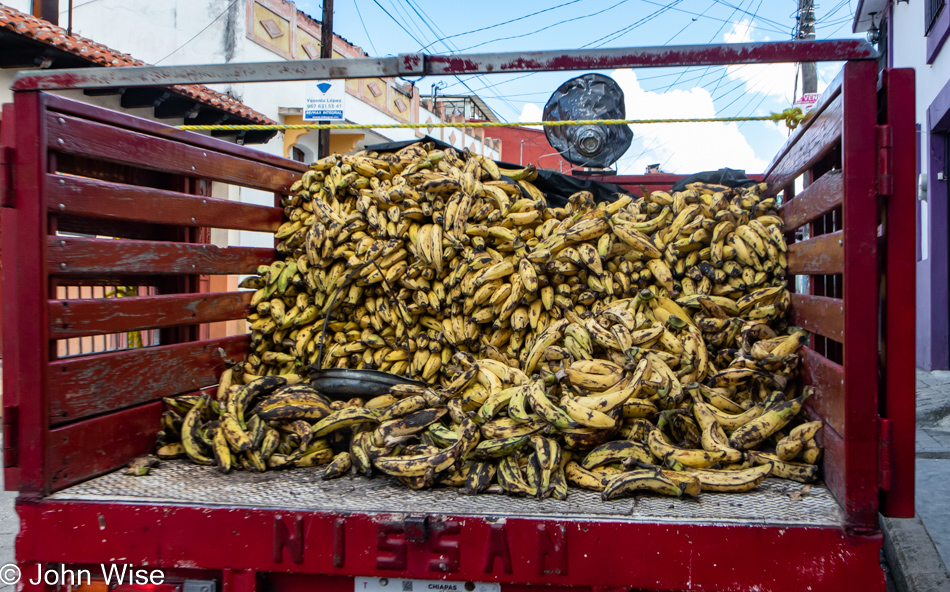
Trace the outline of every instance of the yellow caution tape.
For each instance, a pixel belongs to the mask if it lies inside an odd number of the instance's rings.
[[[755,121],[784,121],[788,129],[795,129],[805,117],[801,109],[797,107],[786,109],[780,113],[774,113],[764,116],[662,119],[636,119],[632,120],[612,119],[552,121],[544,122],[479,122],[433,123],[383,124],[281,124],[259,125],[181,125],[178,129],[193,131],[268,131],[299,130],[348,130],[371,129],[438,128],[484,128],[507,127],[551,126],[602,125],[622,125],[672,123],[734,122]]]

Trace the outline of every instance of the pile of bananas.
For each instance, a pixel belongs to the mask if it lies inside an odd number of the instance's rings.
[[[416,144],[391,154],[334,155],[316,162],[283,200],[288,221],[276,232],[280,259],[241,283],[252,295],[251,355],[224,372],[216,396],[168,398],[158,454],[165,459],[186,456],[198,463],[251,470],[329,464],[324,477],[383,472],[416,489],[438,484],[521,495],[566,497],[568,484],[600,491],[606,500],[645,490],[674,495],[753,489],[769,475],[805,482],[817,479],[821,422],[802,421],[800,410],[811,389],[796,397],[797,354],[808,334],[787,327],[786,246],[774,198],[762,199],[763,184],[741,189],[696,183],[673,195],[660,191],[597,205],[588,191],[574,194],[563,207],[551,207],[533,183],[535,168],[504,170],[482,156]],[[389,394],[368,400],[330,401],[302,379],[310,366],[380,370],[407,375],[424,383],[394,387]]]

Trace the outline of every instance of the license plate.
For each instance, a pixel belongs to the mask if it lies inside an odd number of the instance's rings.
[[[459,581],[410,579],[394,578],[378,578],[356,577],[354,584],[354,592],[501,592],[501,586],[497,583],[483,583]]]

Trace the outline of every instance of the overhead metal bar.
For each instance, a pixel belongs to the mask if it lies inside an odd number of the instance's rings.
[[[758,63],[821,62],[877,59],[878,51],[866,39],[765,42],[733,44],[646,47],[445,55],[403,54],[395,57],[379,58],[331,59],[201,65],[87,68],[64,70],[23,71],[18,74],[11,88],[15,90],[47,90],[85,88],[120,88],[190,84],[266,82],[399,76],[450,75],[690,66],[708,66]]]
[[[820,62],[877,59],[878,51],[864,39],[843,40],[765,42],[730,44],[666,46],[580,50],[444,55],[426,56],[426,75],[449,75],[574,70],[601,70],[621,68],[634,68],[725,65],[759,63]]]

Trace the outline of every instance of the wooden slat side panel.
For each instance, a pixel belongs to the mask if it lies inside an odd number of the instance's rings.
[[[191,195],[151,188],[70,176],[49,174],[46,178],[47,209],[58,214],[122,221],[139,221],[154,224],[171,224],[183,226],[221,228],[267,232],[274,232],[283,223],[284,215],[280,208],[255,205],[208,197]]]
[[[178,142],[72,117],[48,112],[46,116],[50,131],[47,144],[51,150],[150,169],[207,179],[269,191],[286,191],[301,175],[294,172],[261,163],[250,162],[246,160],[207,149],[203,149]]]
[[[70,114],[111,125],[171,139],[175,141],[232,155],[240,158],[259,162],[302,173],[308,171],[308,165],[302,163],[223,140],[216,139],[197,132],[186,132],[167,125],[130,115],[126,113],[96,106],[51,94],[47,94],[48,109],[65,114]]]
[[[837,231],[789,245],[787,254],[788,262],[788,272],[793,275],[832,275],[844,273],[844,249],[843,245],[844,231]]]
[[[780,209],[780,216],[784,219],[786,232],[797,229],[839,206],[843,197],[843,180],[840,170],[827,172],[792,199],[784,204]]]
[[[816,333],[840,342],[844,341],[844,309],[843,300],[835,298],[800,294],[791,294],[791,306],[792,324],[799,326],[811,332]]]
[[[58,360],[49,364],[50,382],[50,424],[55,425],[151,401],[158,398],[195,390],[215,383],[225,367],[219,348],[231,359],[243,359],[249,345],[249,336],[243,335],[206,341],[192,342]]]
[[[221,248],[208,244],[78,238],[68,237],[49,237],[48,260],[47,268],[50,275],[62,276],[79,275],[96,275],[100,276],[198,274],[217,275],[254,273],[259,265],[272,263],[275,259],[275,250],[266,248],[236,247]]]
[[[825,420],[831,424],[838,433],[845,435],[844,369],[840,366],[809,348],[805,347],[801,351],[802,358],[800,371],[802,384],[813,386],[816,392],[814,396],[809,399],[809,405],[815,409]]]
[[[154,449],[155,441],[164,405],[160,400],[150,403],[51,430],[48,435],[48,463],[47,477],[51,490],[55,491],[124,466],[133,458],[149,453]]]
[[[102,335],[123,332],[242,319],[250,313],[249,305],[253,292],[239,292],[146,296],[49,301],[50,337],[58,339],[94,335]]]
[[[820,160],[840,141],[842,132],[843,108],[842,96],[833,100],[826,110],[815,117],[811,126],[801,134],[785,155],[773,165],[766,179],[769,185],[768,194],[773,194],[781,190],[794,181],[794,179]]]

